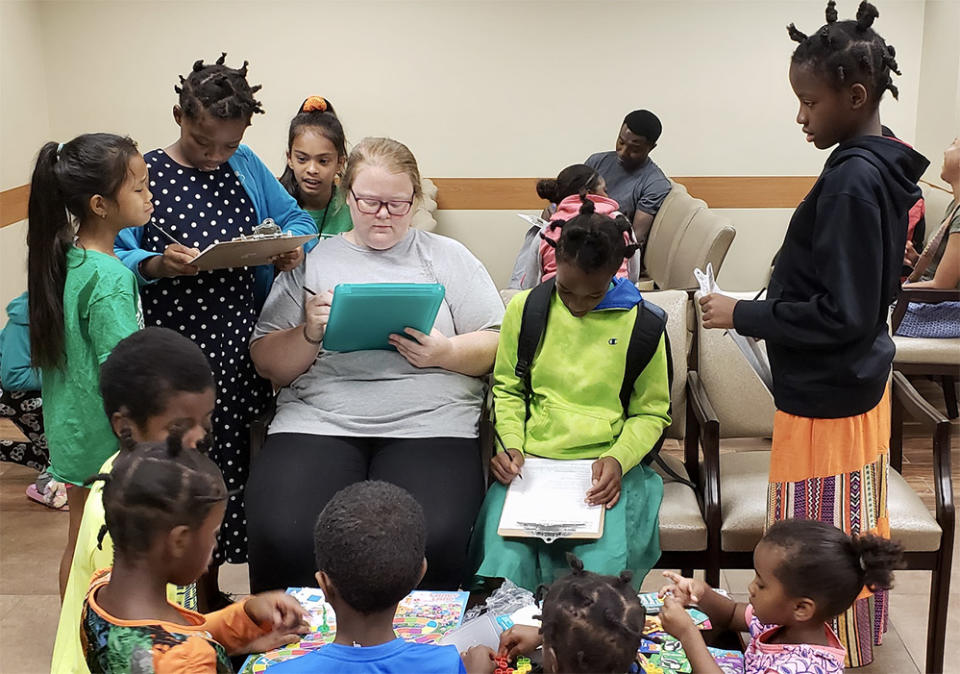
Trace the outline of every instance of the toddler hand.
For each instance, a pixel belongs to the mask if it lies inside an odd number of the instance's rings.
[[[586,493],[586,502],[590,505],[605,505],[607,509],[614,507],[619,500],[621,491],[622,468],[618,460],[612,457],[604,457],[592,463],[592,479],[593,485]]]
[[[408,327],[403,331],[409,336],[415,338],[412,340],[397,334],[390,335],[389,341],[408,362],[418,368],[437,367],[444,367],[453,349],[451,340],[435,328],[427,335],[413,328]]]
[[[699,301],[703,311],[703,323],[705,328],[721,328],[730,329],[734,328],[733,316],[735,306],[739,300],[717,293],[712,293],[701,298]]]
[[[542,643],[542,636],[538,628],[525,625],[514,625],[503,632],[500,636],[498,655],[510,659],[520,656],[531,655]]]
[[[273,591],[252,596],[244,604],[244,608],[248,616],[260,626],[272,626],[276,631],[297,632],[304,628],[308,628],[306,613],[296,599],[282,591]]]
[[[495,654],[488,646],[478,645],[469,648],[467,651],[459,653],[464,664],[467,674],[487,674],[495,672],[496,668],[494,660]]]
[[[696,633],[697,629],[692,617],[688,614],[681,603],[672,597],[668,596],[664,598],[664,605],[659,614],[664,631],[681,640],[685,636],[691,634],[690,630]]]
[[[305,295],[305,318],[304,331],[306,336],[310,339],[318,342],[323,339],[330,314],[333,297],[333,292],[329,290],[317,295]]]
[[[662,575],[672,582],[664,587],[658,593],[662,599],[669,594],[677,601],[686,606],[697,604],[700,600],[710,588],[705,582],[697,579],[684,577],[672,571],[664,571]]]
[[[520,474],[520,470],[524,463],[524,455],[519,449],[511,448],[503,452],[500,452],[494,455],[491,460],[491,469],[496,479],[501,483],[505,485],[510,484],[514,478]]]
[[[299,247],[293,251],[275,256],[271,260],[276,267],[282,272],[286,272],[296,268],[301,263],[304,258],[304,253],[302,247]]]

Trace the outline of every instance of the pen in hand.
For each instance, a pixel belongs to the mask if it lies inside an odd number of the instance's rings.
[[[498,431],[497,431],[495,427],[493,429],[495,439],[502,449],[503,452],[507,454],[511,461],[511,465],[515,465],[512,457],[509,453]],[[519,479],[523,479],[522,474],[518,468],[516,474]]]

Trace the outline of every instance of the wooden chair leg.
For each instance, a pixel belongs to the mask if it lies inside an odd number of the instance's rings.
[[[682,568],[680,571],[680,575],[687,578],[693,578],[694,574],[694,569],[690,568]]]
[[[943,392],[947,415],[951,419],[956,419],[960,414],[958,410],[958,402],[956,388],[956,378],[951,375],[941,375],[941,385]]]
[[[943,672],[943,667],[949,597],[949,564],[946,568],[939,568],[932,572],[926,646],[926,659],[925,672],[932,674],[939,674]]]

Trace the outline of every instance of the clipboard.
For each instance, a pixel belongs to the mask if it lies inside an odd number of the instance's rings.
[[[513,480],[507,490],[497,533],[504,537],[539,538],[549,544],[560,538],[597,540],[602,537],[606,509],[603,505],[589,506],[584,503],[585,494],[592,485],[592,459],[580,460],[563,460],[528,457],[523,464],[522,477]]]
[[[263,265],[269,263],[272,257],[293,251],[309,241],[316,238],[316,235],[304,235],[294,236],[284,235],[244,237],[212,244],[202,251],[191,263],[202,271]]]
[[[373,283],[369,284],[340,284],[335,287],[328,323],[323,339],[323,349],[329,351],[348,352],[366,350],[396,350],[387,340],[391,334],[404,335],[404,329],[410,327],[428,335],[432,329],[445,294],[445,287],[441,284],[411,283]]]

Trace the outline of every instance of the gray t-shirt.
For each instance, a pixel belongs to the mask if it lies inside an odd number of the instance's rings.
[[[407,438],[438,437],[476,437],[484,393],[484,380],[438,368],[417,369],[396,351],[376,350],[342,353],[321,350],[313,365],[279,393],[277,413],[268,433],[296,433],[327,435]],[[434,326],[447,337],[482,330],[499,330],[505,308],[495,286],[483,265],[458,241],[412,228],[405,238],[389,250],[377,251],[354,245],[341,236],[320,241],[297,269],[280,275],[274,283],[250,342],[277,330],[295,327],[304,322],[304,285],[319,293],[344,283],[442,283],[446,292]]]
[[[604,179],[608,196],[618,202],[621,211],[631,222],[637,210],[653,215],[657,213],[664,199],[671,189],[671,183],[660,168],[648,157],[644,164],[631,172],[624,170],[615,151],[592,154],[584,163],[598,172]]]

